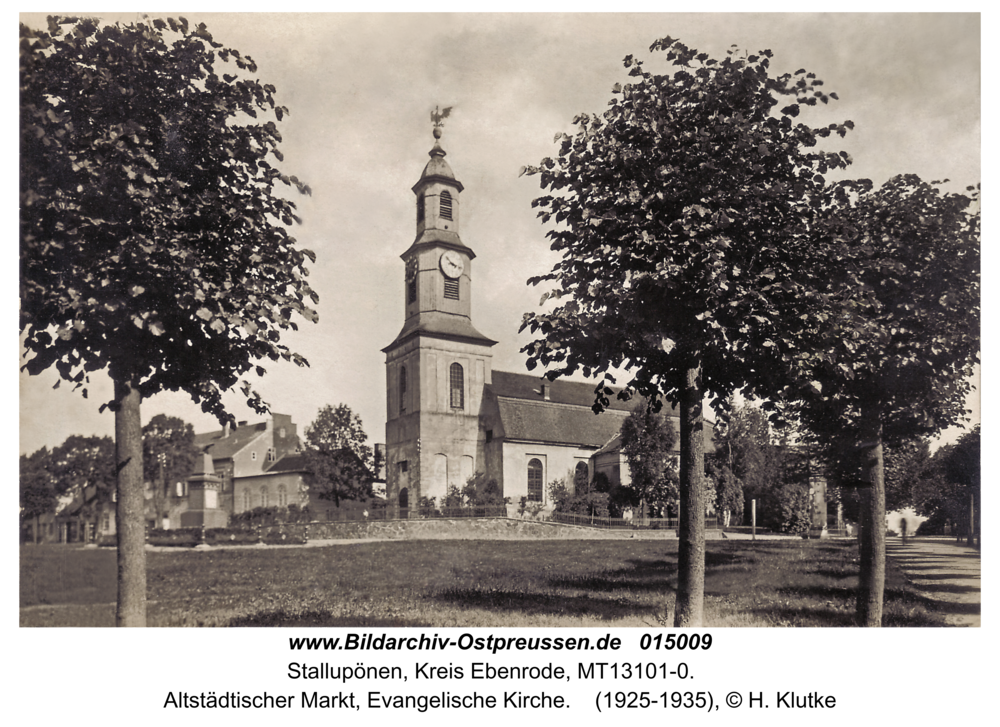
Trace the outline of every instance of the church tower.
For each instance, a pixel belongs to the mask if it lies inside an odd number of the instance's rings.
[[[471,322],[472,262],[476,254],[460,239],[460,197],[464,186],[455,178],[440,142],[445,113],[432,113],[434,142],[430,159],[412,190],[416,198],[416,237],[401,257],[404,263],[404,325],[394,341],[382,351],[386,354],[387,417],[386,432],[386,495],[390,507],[418,508],[421,498],[432,498],[441,507],[450,487],[462,488],[470,476],[485,469],[484,438],[479,425],[484,385],[491,383],[491,348],[497,343],[478,332]]]

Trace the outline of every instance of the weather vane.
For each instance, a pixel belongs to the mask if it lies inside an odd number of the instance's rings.
[[[450,114],[452,107],[447,107],[443,110],[439,110],[439,107],[436,106],[434,111],[431,112],[431,119],[434,125],[433,134],[435,139],[440,139],[442,134],[443,124],[443,120],[447,118]]]

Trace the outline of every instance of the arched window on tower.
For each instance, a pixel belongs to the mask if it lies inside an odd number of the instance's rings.
[[[463,367],[458,363],[453,363],[450,368],[450,404],[452,408],[464,409],[464,374]]]
[[[534,458],[529,461],[527,469],[527,500],[530,502],[542,502],[543,498],[543,465],[539,459]]]
[[[417,224],[423,223],[425,214],[424,209],[424,197],[422,194],[417,197]]]
[[[400,414],[404,414],[406,410],[407,374],[406,366],[400,367],[399,384],[399,410]]]
[[[452,220],[452,204],[453,202],[451,194],[446,190],[442,190],[439,197],[440,201],[440,211],[439,215],[441,219]]]

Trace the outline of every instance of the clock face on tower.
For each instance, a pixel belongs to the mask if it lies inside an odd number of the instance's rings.
[[[458,278],[462,273],[464,269],[464,263],[460,254],[452,249],[443,253],[440,258],[440,267],[445,276],[451,279]]]

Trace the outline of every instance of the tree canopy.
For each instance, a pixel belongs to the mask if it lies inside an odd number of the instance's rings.
[[[309,473],[312,487],[316,489],[320,498],[331,500],[339,505],[341,499],[356,500],[372,497],[373,492],[372,485],[378,464],[373,450],[367,443],[367,437],[360,416],[354,413],[347,405],[342,403],[335,408],[329,404],[323,407],[305,431],[305,444],[303,452],[305,467]]]
[[[286,227],[297,221],[294,204],[278,188],[285,186],[308,193],[308,186],[278,171],[280,132],[268,114],[280,121],[288,110],[274,101],[275,88],[252,78],[257,69],[253,60],[215,42],[203,23],[192,28],[184,18],[104,26],[90,19],[52,17],[46,31],[20,26],[20,192],[21,328],[29,358],[24,366],[33,374],[54,366],[62,378],[86,392],[89,373],[107,368],[114,380],[134,382],[143,398],[161,390],[185,390],[207,411],[225,418],[220,395],[264,359],[306,362],[279,343],[279,331],[297,327],[292,315],[315,321],[309,302],[318,298],[305,280],[311,252],[297,248]],[[260,398],[245,379],[242,386],[252,406],[262,411]]]
[[[770,50],[743,57],[732,50],[721,63],[668,37],[653,44],[679,69],[671,75],[651,75],[630,55],[624,62],[635,82],[616,88],[604,115],[579,114],[576,135],[558,134],[559,155],[525,171],[539,176],[542,188],[553,192],[532,202],[544,223],[556,223],[545,235],[562,258],[550,273],[529,279],[530,285],[551,284],[541,302],[557,301],[551,312],[526,313],[521,327],[543,335],[525,347],[529,366],[551,366],[549,377],[576,373],[610,376],[610,369],[625,366],[630,377],[624,390],[677,401],[682,385],[672,373],[700,364],[704,390],[721,397],[745,385],[764,383],[766,366],[735,366],[740,361],[773,363],[799,347],[786,331],[788,314],[813,299],[808,224],[830,193],[822,175],[848,165],[848,154],[818,150],[818,140],[853,129],[852,121],[816,129],[795,121],[803,107],[838,98],[821,90],[822,82],[809,72],[770,76]]]

